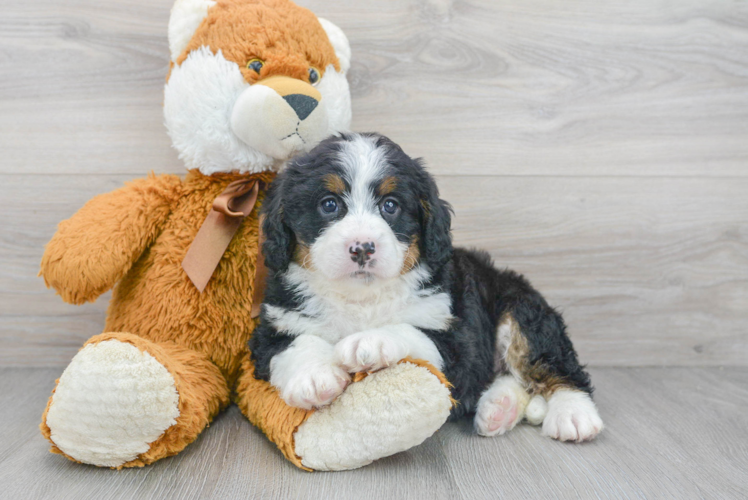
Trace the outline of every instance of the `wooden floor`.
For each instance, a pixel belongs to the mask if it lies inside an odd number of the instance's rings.
[[[38,431],[38,421],[59,369],[5,368],[0,373],[0,499],[38,499],[273,499],[485,499],[605,498],[748,499],[748,368],[604,368],[590,370],[598,390],[596,400],[607,428],[596,441],[580,445],[559,443],[539,435],[538,428],[522,425],[503,437],[481,438],[473,433],[469,421],[449,424],[419,447],[355,471],[332,473],[305,473],[293,467],[233,406],[180,455],[141,469],[115,471],[76,464],[47,452],[48,446]]]
[[[456,244],[486,248],[499,264],[524,272],[564,315],[582,362],[590,364],[606,429],[598,441],[580,446],[562,444],[540,437],[536,428],[522,427],[503,438],[483,439],[472,434],[468,422],[448,425],[420,447],[354,472],[305,474],[295,469],[232,407],[200,439],[180,455],[141,470],[112,471],[74,464],[49,454],[36,426],[53,382],[86,339],[101,332],[109,295],[79,308],[64,304],[37,275],[43,249],[58,225],[92,197],[148,173],[185,173],[162,124],[163,84],[168,68],[167,22],[172,0],[26,0],[3,2],[0,20],[0,329],[0,499],[285,498],[534,498],[748,498],[748,1],[729,0],[297,0],[302,5],[342,26],[352,45],[351,85],[354,130],[385,132],[413,155],[424,157],[456,213],[453,226]]]

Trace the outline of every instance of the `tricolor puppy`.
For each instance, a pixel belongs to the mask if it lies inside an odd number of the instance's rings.
[[[376,134],[353,134],[327,139],[306,155],[293,160],[273,183],[264,205],[266,242],[263,249],[267,265],[273,272],[268,280],[260,326],[249,340],[258,378],[271,381],[287,404],[307,409],[328,404],[344,391],[352,373],[384,369],[407,357],[425,359],[442,371],[453,385],[452,395],[458,402],[452,412],[452,418],[474,413],[475,429],[484,437],[505,433],[524,418],[534,424],[543,424],[543,433],[560,440],[583,441],[595,437],[604,426],[590,397],[592,390],[588,374],[580,366],[560,315],[517,273],[495,269],[487,253],[452,248],[449,205],[439,198],[436,184],[418,160],[411,159],[393,141]]]

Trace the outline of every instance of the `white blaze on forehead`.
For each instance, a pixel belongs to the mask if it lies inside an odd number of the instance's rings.
[[[340,219],[335,221],[325,228],[310,246],[311,263],[316,270],[321,272],[328,279],[335,280],[351,278],[356,279],[361,278],[355,274],[363,270],[367,273],[367,279],[375,278],[387,280],[399,277],[409,245],[398,240],[392,229],[379,212],[374,185],[387,174],[388,164],[384,149],[376,146],[377,138],[356,135],[352,135],[340,144],[341,149],[337,156],[337,164],[351,189],[342,195],[348,212]],[[364,265],[356,260],[351,258],[353,246],[360,242],[370,242],[376,249]]]
[[[362,215],[367,213],[376,212],[376,201],[372,188],[373,184],[378,180],[384,177],[388,164],[383,149],[376,146],[376,138],[357,135],[350,141],[344,142],[340,157],[340,161],[343,168],[343,174],[351,187],[349,192],[344,197],[349,213],[355,215]]]

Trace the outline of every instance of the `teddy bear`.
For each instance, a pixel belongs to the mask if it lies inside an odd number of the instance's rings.
[[[288,406],[270,384],[256,379],[247,344],[258,320],[263,280],[258,213],[266,188],[285,160],[316,145],[325,137],[349,129],[351,112],[350,96],[346,75],[350,65],[350,50],[346,36],[336,25],[287,0],[176,0],[167,28],[171,61],[164,92],[164,120],[173,145],[188,170],[185,177],[150,174],[110,193],[96,196],[59,227],[43,254],[40,275],[67,303],[83,304],[114,288],[102,333],[88,340],[61,375],[44,411],[40,428],[52,445],[51,451],[78,462],[114,468],[142,466],[179,452],[194,440],[233,400],[295,466],[308,470],[338,470],[358,467],[421,443],[445,422],[453,403],[445,377],[423,360],[409,360],[373,374],[360,374],[338,399],[325,408],[305,410]]]

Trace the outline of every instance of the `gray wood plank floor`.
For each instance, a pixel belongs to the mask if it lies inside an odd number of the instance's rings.
[[[297,0],[342,27],[352,43],[353,130],[375,130],[388,134],[413,155],[424,156],[456,212],[454,226],[456,243],[488,249],[500,264],[524,272],[565,315],[582,361],[590,364],[606,429],[597,442],[571,446],[543,438],[535,427],[522,426],[500,439],[475,437],[468,422],[449,424],[421,446],[355,472],[306,474],[293,468],[233,406],[182,454],[140,470],[114,471],[79,465],[50,454],[36,427],[55,378],[87,338],[101,331],[109,295],[79,308],[63,304],[36,276],[41,253],[59,221],[72,215],[85,201],[150,171],[185,173],[162,126],[162,90],[169,60],[166,29],[171,0],[27,0],[3,3],[0,28],[0,274],[0,499],[281,498],[653,498],[748,499],[748,50],[748,2],[729,0],[556,1],[552,0]],[[664,365],[669,368],[622,368]]]
[[[559,443],[540,436],[538,429],[523,424],[505,436],[491,439],[476,437],[467,421],[448,424],[421,446],[355,471],[335,473],[305,473],[291,466],[263,436],[233,406],[181,454],[145,468],[117,471],[80,465],[51,454],[36,425],[59,369],[1,368],[0,381],[0,499],[162,499],[166,498],[265,499],[363,499],[604,498],[742,499],[748,495],[748,368],[601,368],[590,370],[597,389],[596,399],[607,428],[596,441],[579,445]]]

